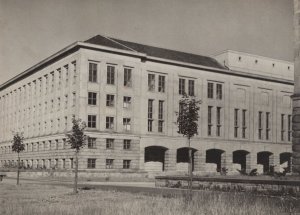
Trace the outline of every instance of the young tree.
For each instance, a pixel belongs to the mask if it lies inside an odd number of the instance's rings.
[[[179,112],[177,113],[177,117],[178,133],[183,135],[183,136],[187,138],[188,144],[188,155],[189,161],[188,166],[189,184],[188,182],[189,194],[189,198],[191,201],[192,195],[192,182],[193,178],[192,169],[192,152],[190,144],[190,141],[192,137],[198,134],[198,122],[200,106],[201,102],[200,100],[196,100],[195,97],[187,96],[185,93],[181,99],[180,98],[179,105]]]
[[[13,137],[13,142],[12,140],[13,145],[12,146],[12,150],[13,152],[17,152],[18,156],[18,161],[17,178],[17,185],[19,185],[20,166],[20,152],[24,151],[25,147],[23,143],[24,138],[22,133],[20,133],[16,132]]]
[[[78,155],[80,151],[80,150],[85,144],[86,135],[84,134],[84,130],[87,124],[80,119],[76,119],[74,115],[72,119],[72,124],[73,124],[71,133],[67,133],[66,136],[67,136],[67,140],[66,141],[70,144],[72,149],[75,149],[75,169],[74,188],[74,192],[75,194],[78,193],[78,188],[77,190],[78,184]]]

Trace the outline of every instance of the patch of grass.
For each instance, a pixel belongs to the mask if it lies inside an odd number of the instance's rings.
[[[77,215],[81,214],[96,215],[124,215],[128,214],[133,215],[152,215],[156,214],[171,215],[190,215],[199,214],[226,215],[230,214],[247,215],[254,214],[258,215],[267,214],[274,215],[291,214],[295,214],[300,211],[300,204],[299,199],[295,199],[290,197],[278,198],[253,196],[246,193],[228,193],[203,191],[195,194],[191,202],[185,204],[185,199],[184,195],[171,195],[153,196],[112,191],[90,190],[80,190],[79,195],[71,195],[72,189],[67,187],[43,185],[24,184],[19,186],[1,183],[0,186],[0,215],[7,215],[19,214],[26,215],[45,214],[53,215]]]

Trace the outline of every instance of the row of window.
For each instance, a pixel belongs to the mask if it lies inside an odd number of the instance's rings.
[[[61,145],[59,145],[59,140],[55,140],[50,142],[46,141],[34,143],[25,143],[25,152],[42,151],[49,150],[68,149],[71,147],[67,144],[65,139],[61,140]],[[96,149],[97,147],[96,142],[96,138],[93,138],[89,137],[87,141],[87,147],[90,149]],[[106,140],[106,149],[114,149],[115,141],[115,139],[109,138],[107,139]],[[12,153],[12,147],[11,145],[9,146],[4,146],[0,147],[0,153],[3,154],[8,153]],[[126,150],[130,150],[132,146],[131,141],[130,139],[124,139],[123,142],[123,149]]]
[[[88,158],[87,163],[87,168],[92,169],[96,168],[96,159],[94,158]],[[114,159],[106,159],[105,162],[105,168],[108,169],[114,169]],[[130,169],[131,167],[131,160],[123,160],[123,169]]]
[[[88,81],[91,82],[97,83],[98,81],[98,65],[95,63],[91,63],[90,61],[89,66],[89,77]],[[110,85],[115,85],[116,75],[116,70],[114,65],[107,65],[107,78],[106,83]],[[124,67],[124,86],[128,87],[132,87],[132,68],[126,67]]]
[[[95,92],[88,92],[88,105],[97,105],[97,93]],[[115,95],[111,94],[107,94],[106,97],[106,105],[107,107],[111,107],[115,106]],[[127,96],[124,96],[123,99],[123,107],[125,108],[129,108],[131,104],[131,97]]]
[[[39,169],[40,168],[44,169],[49,168],[54,168],[65,169],[66,167],[66,160],[68,159],[61,159],[60,167],[59,165],[58,167],[59,163],[58,159],[40,159],[38,160],[21,160],[20,165],[21,167],[28,168],[35,168]],[[87,168],[92,169],[96,168],[96,159],[94,158],[88,158],[87,161]],[[113,169],[114,167],[114,159],[106,159],[105,162],[105,168],[108,169]],[[1,161],[1,165],[5,167],[5,166],[9,165],[9,166],[13,165],[17,165],[17,161],[11,160],[3,160],[5,161]],[[123,160],[123,169],[130,169],[131,167],[131,160]],[[74,162],[73,158],[69,158],[70,165],[69,168],[73,169],[74,167]]]

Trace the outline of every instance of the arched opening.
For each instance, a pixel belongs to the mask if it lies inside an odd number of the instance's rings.
[[[167,149],[167,148],[160,146],[148,146],[150,147],[145,147],[145,155],[144,159],[145,163],[145,170],[149,172],[165,171],[165,153]]]
[[[238,167],[237,165],[236,169],[238,169],[242,171],[246,171],[247,167],[247,165],[250,161],[250,153],[248,151],[242,150],[237,150],[233,152],[233,162],[234,164],[238,164],[240,166]]]
[[[208,149],[210,150],[206,150],[206,163],[210,163],[215,164],[215,167],[211,167],[209,168],[214,168],[210,170],[212,170],[216,167],[215,171],[220,172],[222,167],[226,166],[225,165],[225,151],[218,149]]]
[[[280,156],[280,172],[285,172],[283,171],[290,172],[291,170],[291,161],[292,153],[288,152],[283,152],[285,153],[281,153]]]
[[[271,165],[270,159],[273,154],[273,153],[266,151],[261,152],[257,153],[257,164],[264,166],[262,167],[263,173],[265,173],[273,170],[270,167],[270,163]]]
[[[179,171],[188,171],[189,155],[189,149],[188,147],[185,147],[177,149],[176,162],[177,164],[176,169]],[[197,150],[193,148],[191,148],[192,152],[192,171],[194,171],[194,154]]]

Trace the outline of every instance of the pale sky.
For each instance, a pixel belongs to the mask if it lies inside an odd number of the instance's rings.
[[[139,43],[204,55],[212,55],[227,49],[231,49],[283,60],[293,61],[293,0],[0,0],[0,84],[20,73],[59,50],[76,41],[82,41],[99,34]]]

